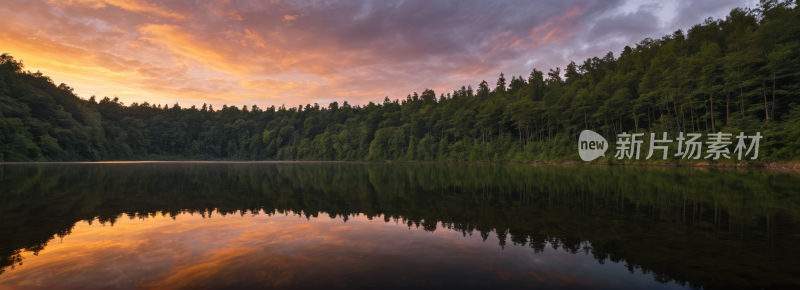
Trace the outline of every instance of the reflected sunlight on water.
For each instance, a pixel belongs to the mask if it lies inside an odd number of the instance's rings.
[[[175,219],[157,214],[152,217],[120,220],[112,226],[97,223],[79,222],[68,236],[61,241],[52,242],[36,256],[31,253],[24,254],[24,265],[0,276],[0,285],[5,287],[82,288],[168,288],[280,286],[343,287],[368,286],[461,285],[468,286],[515,285],[584,286],[599,285],[621,287],[652,287],[653,275],[631,275],[623,265],[610,263],[603,266],[586,254],[572,254],[548,248],[539,254],[522,245],[499,247],[497,237],[482,238],[448,230],[429,232],[394,221],[385,222],[382,217],[351,216],[345,223],[342,218],[316,217],[309,218],[290,212],[267,215],[260,212],[255,215],[248,213],[223,216],[217,212],[204,217],[199,214],[179,214]]]

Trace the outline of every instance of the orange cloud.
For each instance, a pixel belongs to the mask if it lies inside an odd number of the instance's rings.
[[[229,74],[236,75],[244,75],[250,73],[250,70],[245,66],[238,63],[235,59],[231,59],[231,55],[218,50],[213,46],[201,41],[194,35],[187,32],[179,26],[162,24],[162,25],[148,24],[138,28],[138,31],[145,35],[142,39],[161,44],[165,48],[175,53],[192,59],[213,68],[219,69]]]
[[[252,31],[245,29],[245,38],[253,42],[253,46],[255,47],[266,48],[264,39],[261,36],[258,32]]]
[[[563,14],[565,15],[558,20],[563,21],[567,19],[573,18],[573,17],[577,16],[585,10],[586,6],[587,5],[577,4],[579,5],[575,5],[568,10]]]
[[[584,27],[572,28],[574,22],[574,18],[582,13],[586,9],[586,5],[578,4],[573,6],[560,17],[553,17],[544,25],[535,27],[530,31],[529,38],[536,40],[536,47],[542,44],[549,43],[554,43],[561,42],[572,37],[575,32],[585,29]]]
[[[182,14],[170,11],[162,7],[142,1],[130,0],[49,0],[49,1],[58,5],[77,5],[84,6],[96,9],[106,8],[109,5],[114,6],[129,11],[140,13],[152,14],[158,16],[179,19],[184,19],[187,17]]]
[[[229,31],[225,32],[226,38],[233,42],[245,47],[247,47],[249,42],[251,46],[259,48],[266,48],[266,43],[262,36],[258,32],[249,30],[250,29],[244,29],[244,33],[240,32]]]

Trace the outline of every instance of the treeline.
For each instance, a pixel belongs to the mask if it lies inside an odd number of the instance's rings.
[[[177,104],[161,106],[145,102],[126,105],[113,98],[81,100],[65,83],[57,86],[46,75],[24,71],[23,63],[4,53],[0,61],[0,161],[122,160],[334,160],[367,161],[510,161],[517,162],[578,160],[575,139],[584,128],[594,130],[613,142],[619,132],[669,132],[672,139],[680,132],[762,133],[760,162],[793,161],[800,156],[800,108],[796,104],[800,90],[800,9],[795,1],[763,1],[754,9],[735,8],[725,19],[709,19],[685,32],[679,30],[660,39],[645,39],[632,47],[626,46],[619,56],[610,53],[546,72],[536,69],[528,76],[501,77],[492,85],[483,80],[474,90],[470,85],[446,94],[427,89],[404,98],[357,106],[334,102],[325,107],[317,104],[294,107],[223,106],[220,111],[208,106],[184,108]],[[613,151],[598,161],[612,161]]]

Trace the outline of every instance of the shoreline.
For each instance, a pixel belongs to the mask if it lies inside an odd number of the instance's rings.
[[[747,164],[749,163],[738,164],[720,163],[616,163],[598,162],[577,162],[573,161],[553,162],[540,161],[528,162],[474,161],[365,161],[335,161],[295,160],[291,161],[277,160],[246,161],[226,160],[174,160],[170,161],[162,160],[149,160],[147,161],[75,161],[53,162],[0,162],[0,165],[43,164],[120,164],[173,163],[312,163],[316,162],[329,163],[335,163],[339,162],[346,163],[431,163],[454,164],[479,164],[486,163],[509,164],[550,165],[583,165],[606,166],[634,166],[657,167],[676,167],[699,168],[742,168],[747,169],[756,168],[784,170],[800,171],[800,162],[793,162],[785,164],[781,163]]]
[[[623,166],[662,167],[675,167],[698,168],[736,168],[753,169],[757,168],[766,169],[789,170],[800,171],[800,162],[787,164],[773,163],[766,163],[762,165],[746,164],[738,164],[716,163],[718,164],[702,163],[693,164],[689,163],[679,163],[675,164],[671,163],[616,163],[594,162],[577,162],[573,161],[553,162],[538,161],[532,162],[505,162],[483,161],[446,162],[432,161],[386,161],[384,162],[356,162],[359,163],[463,163],[467,164],[472,163],[487,163],[510,164],[550,165],[583,165],[606,166]]]
[[[699,163],[695,164],[689,163],[679,163],[675,164],[663,163],[591,163],[569,162],[552,163],[542,162],[542,164],[565,164],[588,165],[622,166],[635,166],[658,167],[676,167],[699,168],[760,168],[769,169],[792,170],[800,171],[800,163],[796,164],[789,164],[767,163],[762,165],[746,164],[737,164],[719,163],[715,164],[705,163]]]

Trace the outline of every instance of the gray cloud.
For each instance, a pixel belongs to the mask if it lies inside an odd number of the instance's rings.
[[[749,7],[749,6],[746,0],[707,0],[703,1],[681,0],[676,11],[676,17],[670,21],[670,27],[687,29],[696,24],[702,23],[706,18],[714,16],[717,18],[727,14],[732,9],[736,7]]]

